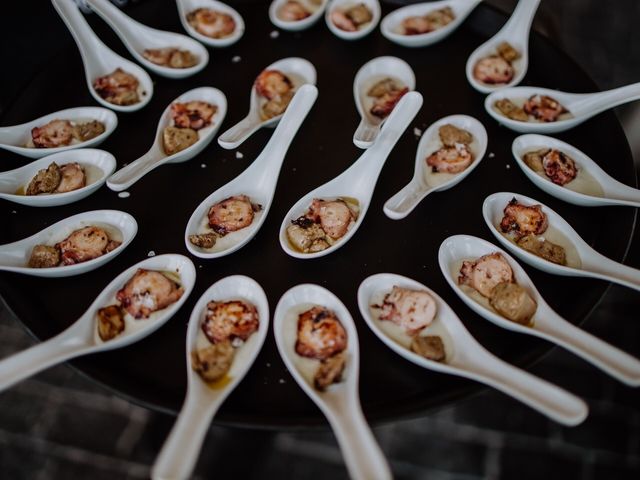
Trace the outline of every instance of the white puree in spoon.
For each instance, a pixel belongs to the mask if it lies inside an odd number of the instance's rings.
[[[369,300],[369,310],[372,318],[381,331],[382,331],[390,338],[405,348],[409,350],[413,339],[413,337],[407,334],[403,328],[388,320],[380,320],[381,309],[372,307],[372,305],[382,305],[385,295],[391,291],[386,290],[375,293]],[[435,335],[441,337],[445,350],[445,359],[443,363],[448,363],[452,358],[454,354],[454,349],[453,342],[446,327],[439,319],[439,313],[437,310],[432,324],[418,332],[418,336],[430,336]]]
[[[444,147],[444,145],[441,141],[437,129],[428,141],[424,150],[426,153],[422,160],[424,169],[423,170],[423,180],[431,187],[437,187],[457,176],[464,172],[464,170],[457,173],[434,172],[431,166],[427,165],[426,160],[429,156]],[[465,170],[471,167],[474,162],[476,162],[480,146],[475,135],[473,135],[473,141],[468,146],[469,149],[473,156],[472,163],[467,166]],[[451,123],[459,129],[455,124]],[[464,130],[470,133],[470,131]]]

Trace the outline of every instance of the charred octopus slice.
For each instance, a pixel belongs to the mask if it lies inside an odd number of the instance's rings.
[[[259,325],[259,321],[257,309],[251,304],[237,300],[235,301],[220,302],[214,301],[208,303],[207,307],[205,320],[202,325],[202,329],[207,338],[214,344],[225,341],[233,341],[237,339],[244,341],[248,339],[251,334],[258,330]]]
[[[119,68],[112,73],[95,79],[93,83],[93,86],[98,95],[110,103],[117,105],[131,105],[139,102],[140,100],[137,90],[139,85],[138,79],[133,75]]]
[[[528,99],[523,108],[526,113],[535,117],[535,118],[544,122],[552,122],[557,121],[559,116],[569,111],[556,100],[548,96],[542,95],[534,95]]]
[[[371,114],[379,118],[386,118],[391,112],[395,106],[405,94],[409,91],[408,87],[400,85],[398,82],[390,78],[386,78],[378,82],[368,90],[367,95],[375,98],[373,105],[370,110]]]
[[[573,159],[562,152],[554,149],[545,154],[542,159],[542,165],[545,173],[553,183],[563,186],[576,178],[577,174],[577,168]]]
[[[475,289],[482,295],[489,298],[495,286],[504,282],[514,282],[513,272],[508,262],[498,251],[494,253],[485,255],[474,261],[464,261],[458,279],[458,283],[462,285],[466,285]]]
[[[314,199],[308,212],[307,217],[320,224],[322,229],[331,239],[338,239],[345,235],[351,222],[355,219],[355,215],[349,206],[343,200],[339,199],[330,201],[318,199]]]
[[[548,226],[548,220],[546,215],[542,210],[542,205],[536,205],[529,206],[519,203],[514,197],[504,209],[504,216],[499,226],[504,233],[513,232],[517,239],[523,236],[531,234],[535,235],[539,235],[545,232]]]
[[[175,103],[171,105],[171,113],[176,127],[183,128],[189,128],[197,131],[210,125],[213,116],[217,110],[217,106],[201,101],[190,101],[183,103]]]
[[[436,313],[436,305],[435,301],[427,292],[394,286],[391,292],[385,295],[381,309],[380,320],[390,321],[403,328],[408,335],[415,335],[432,323]]]
[[[111,240],[106,232],[101,228],[94,226],[89,226],[75,231],[64,240],[54,246],[60,251],[61,259],[64,265],[71,265],[87,261],[101,256],[113,250],[119,246],[121,242]]]
[[[222,235],[242,229],[250,225],[254,218],[254,214],[260,210],[261,206],[256,204],[252,204],[249,197],[245,195],[236,195],[223,200],[217,203],[211,207],[208,213],[209,225],[216,233]]]
[[[345,350],[347,346],[347,335],[345,330],[340,321],[333,311],[323,307],[316,306],[298,315],[297,340],[295,346],[296,353],[301,356],[321,360],[325,360]]]
[[[116,297],[126,311],[136,319],[143,318],[147,318],[154,312],[165,308],[180,299],[184,292],[183,288],[159,271],[142,269],[138,269],[134,276],[128,281],[122,289],[117,292]]]
[[[473,74],[476,79],[486,84],[501,84],[508,83],[513,79],[515,71],[510,62],[498,55],[492,55],[481,59],[476,63],[473,70]]]
[[[60,168],[61,179],[55,191],[57,193],[64,193],[76,190],[86,186],[86,177],[83,169],[77,162],[64,164]]]
[[[301,20],[310,16],[312,14],[298,1],[294,0],[290,0],[285,3],[278,11],[278,17],[285,21],[297,21]]]
[[[33,128],[31,132],[33,143],[36,148],[52,148],[69,145],[72,141],[74,136],[74,128],[68,120],[55,119],[40,127]]]
[[[236,27],[235,21],[231,15],[218,11],[206,8],[199,8],[186,15],[187,21],[195,30],[201,34],[214,39],[223,38],[232,34]]]

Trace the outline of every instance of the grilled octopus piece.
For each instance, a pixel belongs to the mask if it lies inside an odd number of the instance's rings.
[[[426,160],[427,165],[431,167],[433,172],[448,173],[458,173],[466,169],[473,162],[473,156],[472,154],[466,145],[459,143],[454,146],[445,146],[430,155]]]
[[[415,335],[432,323],[436,313],[436,304],[434,299],[425,291],[415,290],[394,286],[391,292],[385,295],[381,309],[380,320],[390,321],[403,328],[408,335]]]
[[[498,55],[493,55],[477,60],[473,70],[473,76],[479,81],[486,84],[504,84],[508,83],[513,79],[515,72],[513,67],[509,61]]]
[[[98,95],[110,103],[117,105],[131,105],[139,102],[140,98],[137,91],[139,84],[138,79],[133,75],[119,68],[110,74],[96,78],[93,83],[93,86]]]
[[[184,103],[180,103],[176,102],[171,105],[171,113],[175,126],[179,128],[189,128],[197,131],[210,125],[213,116],[217,110],[217,106],[201,101],[191,101]]]
[[[345,350],[347,346],[347,336],[346,331],[333,311],[323,307],[316,306],[298,315],[297,340],[295,346],[296,353],[301,356],[321,360],[325,360]]]
[[[86,179],[85,172],[77,162],[64,164],[60,168],[61,177],[60,181],[54,193],[64,193],[76,190],[86,186]]]
[[[101,256],[113,250],[119,246],[121,242],[111,240],[106,232],[101,228],[94,226],[88,226],[74,231],[65,239],[55,245],[60,252],[61,260],[64,265],[71,265],[88,261]]]
[[[154,312],[165,308],[180,299],[185,290],[175,282],[160,272],[152,270],[138,269],[134,275],[116,295],[117,300],[121,302],[122,307],[131,315],[136,319],[147,318]]]
[[[254,305],[238,300],[236,301],[221,302],[213,301],[208,303],[207,307],[205,320],[202,325],[202,329],[207,338],[214,344],[226,341],[231,341],[238,339],[246,341],[252,333],[258,330],[259,324],[259,320],[257,310]]]
[[[261,206],[256,204],[252,204],[249,197],[245,195],[236,195],[225,199],[213,205],[208,212],[209,226],[217,233],[222,235],[242,229],[250,225],[253,221],[255,212],[261,210]]]
[[[321,361],[320,365],[314,376],[314,387],[320,391],[325,391],[329,386],[342,380],[342,375],[346,365],[346,356],[345,352],[341,352],[326,359]]]
[[[552,149],[542,157],[542,165],[545,173],[553,183],[563,186],[575,179],[577,175],[577,168],[573,159],[559,150]]]
[[[403,87],[397,84],[397,82],[389,78],[387,78],[378,82],[368,90],[367,95],[375,98],[373,105],[370,110],[370,113],[375,116],[381,118],[386,118],[391,112],[395,106],[405,94],[409,91],[408,87]]]
[[[539,235],[545,232],[548,226],[548,220],[546,215],[542,210],[542,205],[535,205],[529,206],[520,204],[514,197],[504,209],[504,216],[499,226],[504,233],[513,232],[517,239],[523,236],[531,234],[535,235]]]
[[[277,70],[263,70],[256,79],[254,84],[258,94],[269,100],[272,100],[282,96],[292,90],[294,86],[291,80],[283,73]]]
[[[528,114],[544,122],[552,122],[557,121],[560,115],[569,111],[556,100],[548,96],[542,95],[534,95],[527,100],[527,101],[524,105],[524,111]]]
[[[338,239],[345,235],[351,222],[356,218],[355,214],[344,201],[340,199],[334,200],[330,200],[314,199],[306,216],[315,222],[320,224],[323,231],[332,239]]]
[[[336,8],[331,14],[331,20],[335,26],[344,31],[351,32],[357,31],[358,27],[346,13]]]
[[[31,130],[32,139],[33,143],[36,148],[52,148],[70,145],[74,137],[74,128],[68,120],[55,119],[40,127],[36,127]]]
[[[285,21],[297,21],[301,20],[310,16],[311,14],[301,3],[295,0],[290,0],[283,4],[281,8],[278,11],[278,17]]]
[[[476,290],[482,295],[489,298],[495,286],[504,282],[514,282],[513,272],[507,260],[498,252],[485,255],[474,261],[464,261],[458,279],[458,284],[470,286]]]
[[[144,58],[157,65],[180,69],[181,68],[189,68],[195,66],[198,62],[197,56],[187,50],[182,50],[171,47],[166,48],[154,49],[147,49],[143,51]]]
[[[206,8],[199,8],[187,14],[187,21],[196,31],[205,36],[216,39],[226,37],[232,34],[236,27],[235,21],[232,16],[226,13]]]

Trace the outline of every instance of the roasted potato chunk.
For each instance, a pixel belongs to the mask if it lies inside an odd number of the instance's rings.
[[[515,283],[508,282],[504,282],[495,286],[492,291],[489,300],[492,307],[502,316],[511,321],[524,325],[529,325],[533,316],[536,313],[537,305],[535,301],[524,288]]]
[[[106,307],[99,309],[97,313],[98,319],[97,327],[100,338],[104,341],[108,341],[114,338],[124,331],[125,327],[124,315],[119,306],[111,305]]]
[[[230,341],[226,340],[195,351],[191,353],[191,368],[198,373],[205,382],[214,382],[222,378],[230,369],[234,359],[235,351]]]
[[[163,132],[163,146],[164,152],[168,155],[172,155],[186,149],[198,141],[198,134],[195,130],[188,128],[166,127]]]

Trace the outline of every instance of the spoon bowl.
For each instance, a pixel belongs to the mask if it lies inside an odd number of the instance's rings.
[[[534,184],[547,193],[569,203],[584,206],[595,206],[622,205],[640,207],[640,190],[628,186],[616,180],[609,175],[593,160],[580,150],[565,142],[551,137],[532,134],[518,136],[512,143],[512,152],[517,164],[525,174]],[[528,166],[523,160],[524,154],[541,149],[553,149],[558,150],[572,158],[575,162],[578,169],[578,173],[575,179],[564,186],[556,184],[545,173],[538,173]]]
[[[190,253],[198,257],[211,259],[227,255],[236,251],[248,243],[258,232],[265,220],[271,206],[282,163],[290,145],[298,130],[316,100],[318,92],[314,85],[303,85],[296,93],[274,133],[262,152],[247,169],[234,179],[211,194],[195,209],[188,222],[185,232],[185,244]],[[189,236],[203,233],[208,227],[208,212],[211,206],[234,195],[247,195],[252,203],[262,206],[260,211],[256,212],[252,223],[246,227],[217,239],[216,244],[210,248],[202,248],[190,243]]]
[[[98,38],[80,12],[73,0],[51,0],[53,5],[71,33],[79,49],[83,63],[87,85],[91,94],[97,102],[110,109],[122,112],[131,112],[139,110],[148,104],[153,94],[153,83],[147,72],[136,64],[122,57],[111,50]],[[119,68],[136,77],[139,82],[138,91],[140,101],[131,105],[118,105],[111,103],[100,97],[93,87],[93,82],[98,78],[112,73]]]
[[[158,123],[155,141],[147,153],[116,172],[107,180],[107,186],[114,191],[121,191],[127,189],[145,175],[158,167],[167,163],[178,163],[188,161],[200,153],[213,139],[225,118],[227,110],[227,102],[224,93],[213,87],[200,87],[188,91],[178,97],[166,107]],[[169,155],[165,153],[163,145],[163,133],[165,128],[173,125],[171,106],[175,103],[182,103],[191,101],[203,101],[218,107],[211,120],[211,124],[198,131],[198,140],[192,145],[176,153]]]
[[[180,308],[188,297],[195,283],[196,272],[193,263],[183,255],[167,254],[146,259],[132,266],[120,274],[102,291],[84,314],[68,328],[56,336],[35,346],[0,361],[0,391],[49,367],[82,355],[116,349],[130,345],[146,337],[164,325]],[[96,316],[97,310],[114,303],[116,294],[135,273],[139,268],[154,270],[172,272],[180,277],[180,283],[185,292],[178,300],[164,309],[152,313],[146,320],[126,320],[127,328],[112,340],[102,341],[98,335]]]
[[[308,0],[298,0],[311,14],[304,19],[291,21],[280,18],[278,14],[280,8],[289,0],[273,0],[269,8],[269,18],[272,24],[281,29],[289,31],[299,31],[307,29],[316,23],[322,16],[330,0],[320,0],[320,5],[315,5]]]
[[[358,303],[361,314],[369,327],[378,338],[396,353],[418,366],[441,373],[456,375],[483,383],[507,394],[554,420],[565,425],[573,426],[582,422],[587,417],[588,407],[581,399],[558,387],[501,360],[482,347],[470,334],[455,313],[441,297],[424,285],[409,278],[394,274],[383,273],[370,276],[361,283],[358,292]],[[407,344],[398,337],[392,338],[371,306],[380,304],[385,294],[391,291],[394,286],[415,290],[426,291],[436,302],[437,313],[433,323],[427,329],[438,326],[437,332],[443,337],[443,342],[448,348],[444,362],[439,362],[427,359],[410,350]]]
[[[185,78],[199,72],[208,64],[209,56],[207,49],[200,43],[184,35],[172,32],[155,29],[136,21],[124,13],[108,0],[85,0],[92,10],[98,14],[115,32],[135,59],[147,69],[159,75],[169,78]],[[196,65],[186,68],[172,68],[156,64],[144,57],[143,52],[148,49],[160,49],[170,47],[189,51],[197,57],[198,61]]]
[[[590,334],[578,328],[558,315],[544,300],[523,268],[505,251],[485,240],[467,235],[457,235],[448,238],[441,244],[438,255],[439,265],[443,275],[453,290],[464,303],[480,316],[505,329],[538,337],[559,345],[581,357],[621,381],[631,386],[640,386],[640,361]],[[487,300],[469,287],[459,285],[457,280],[463,260],[474,260],[484,255],[499,252],[507,261],[513,270],[515,282],[525,289],[538,306],[529,326],[511,321],[498,314]]]
[[[580,237],[578,233],[558,214],[540,202],[526,196],[509,192],[498,192],[487,197],[483,204],[483,217],[491,232],[502,245],[519,259],[537,269],[556,275],[595,278],[613,282],[640,291],[640,271],[609,259],[596,251]],[[541,205],[543,213],[547,216],[549,226],[542,236],[565,248],[567,255],[567,266],[554,263],[527,251],[516,244],[513,240],[502,233],[499,226],[503,215],[503,209],[514,197],[518,202],[528,205]]]
[[[428,128],[421,138],[416,154],[414,176],[410,182],[384,204],[383,211],[390,218],[396,220],[405,218],[431,192],[443,191],[453,187],[459,183],[477,167],[484,157],[488,141],[486,130],[482,124],[474,118],[466,115],[451,115],[437,121]],[[473,155],[473,162],[463,171],[456,173],[433,173],[426,163],[426,158],[442,146],[439,136],[439,128],[446,124],[450,124],[467,131],[473,135],[473,141],[470,145],[470,149]]]
[[[234,9],[230,6],[222,2],[215,0],[176,0],[179,14],[183,27],[188,34],[196,39],[200,42],[208,46],[220,48],[227,47],[235,43],[243,36],[245,29],[244,21],[241,15]],[[213,38],[202,34],[192,27],[187,20],[187,15],[191,12],[200,8],[212,9],[230,15],[233,19],[235,23],[235,30],[229,35],[222,38]]]
[[[337,438],[350,474],[351,478],[374,479],[392,479],[388,465],[363,415],[358,392],[359,374],[359,349],[358,336],[353,319],[345,306],[334,294],[322,287],[311,284],[302,284],[289,289],[279,301],[274,314],[274,334],[278,350],[287,368],[296,382],[326,416]],[[313,306],[322,306],[334,312],[347,333],[346,365],[340,382],[332,384],[324,392],[315,389],[307,368],[302,367],[306,359],[295,352],[298,316]]]
[[[221,279],[208,288],[195,305],[190,318],[186,338],[186,360],[188,385],[186,398],[180,413],[173,428],[152,468],[151,476],[154,480],[167,479],[185,479],[190,477],[213,417],[228,396],[244,377],[254,362],[263,345],[269,329],[269,307],[267,297],[261,286],[251,278],[239,274]],[[191,353],[210,344],[201,327],[206,317],[207,303],[214,301],[242,300],[255,306],[258,313],[259,327],[242,345],[236,348],[232,365],[225,377],[214,384],[207,384],[193,368]]]
[[[110,261],[118,255],[126,248],[136,235],[138,227],[135,218],[127,213],[115,210],[97,210],[77,214],[60,221],[29,237],[18,241],[0,246],[0,270],[20,273],[28,275],[51,278],[74,276],[94,270]],[[68,237],[73,231],[90,226],[98,226],[107,232],[112,240],[116,240],[122,242],[117,248],[94,259],[72,265],[60,266],[45,268],[37,268],[27,267],[32,249],[37,245],[47,245],[52,246]]]
[[[547,134],[562,132],[570,129],[580,124],[594,116],[606,110],[628,102],[640,99],[640,82],[607,91],[583,94],[570,93],[539,87],[509,87],[498,90],[485,97],[485,110],[497,121],[515,132]],[[535,121],[521,121],[510,119],[498,111],[494,106],[496,100],[509,99],[522,103],[533,95],[544,95],[553,98],[565,107],[570,113],[563,119],[547,123]]]
[[[283,114],[274,117],[263,121],[260,114],[261,101],[254,85],[252,85],[250,97],[250,106],[248,115],[243,119],[218,137],[218,142],[221,147],[227,149],[235,149],[240,145],[256,131],[263,127],[275,127],[281,118]],[[302,58],[296,57],[289,57],[277,61],[266,67],[264,70],[276,70],[280,71],[288,77],[294,85],[294,92],[303,85],[308,84],[315,85],[317,77],[315,67],[308,61]]]
[[[375,144],[364,152],[348,169],[332,180],[306,194],[294,204],[285,216],[281,225],[279,235],[281,247],[289,255],[296,258],[305,259],[317,258],[331,253],[347,243],[351,239],[362,223],[370,204],[372,194],[383,166],[391,151],[419,110],[423,101],[421,94],[417,92],[408,92],[400,101],[390,115],[387,122]],[[296,250],[289,241],[287,233],[287,228],[292,221],[304,215],[314,199],[333,199],[342,197],[355,200],[358,205],[358,214],[354,223],[344,235],[328,248],[319,252],[305,253]]]
[[[406,47],[422,47],[434,44],[444,39],[456,30],[473,10],[483,0],[443,0],[431,2],[421,3],[410,5],[394,10],[383,18],[380,26],[380,30],[383,36],[394,43]],[[408,17],[419,16],[423,16],[435,10],[441,9],[449,6],[453,10],[455,17],[453,21],[441,28],[426,33],[414,35],[407,35],[403,33],[402,26],[403,20]]]
[[[531,27],[535,14],[541,0],[520,0],[517,4],[511,17],[498,33],[477,48],[469,57],[466,64],[466,77],[473,88],[483,93],[490,93],[499,89],[516,85],[520,83],[528,71],[529,57],[528,46]],[[510,63],[514,70],[514,77],[507,83],[491,84],[485,83],[477,79],[473,73],[478,61],[486,57],[497,54],[497,48],[502,42],[507,42],[520,54],[519,58]]]
[[[355,3],[351,0],[333,0],[325,12],[325,20],[328,27],[331,32],[338,37],[345,40],[357,40],[366,36],[372,32],[380,21],[381,13],[380,4],[378,0],[361,0]],[[372,15],[371,21],[363,25],[355,31],[348,31],[340,28],[332,21],[332,15],[335,10],[340,10],[349,8],[357,4],[363,4],[368,8]]]
[[[114,156],[104,150],[83,148],[54,154],[37,160],[17,169],[0,173],[0,198],[20,204],[37,207],[46,207],[64,205],[83,199],[94,192],[104,184],[108,176],[115,170],[116,162]],[[77,162],[84,169],[86,178],[86,186],[69,192],[62,193],[31,195],[25,195],[27,186],[39,170],[47,168],[53,161],[61,165]]]
[[[373,59],[363,65],[358,71],[354,79],[353,89],[354,99],[361,121],[354,134],[353,141],[356,146],[363,149],[369,148],[375,141],[380,131],[381,127],[388,117],[384,119],[374,116],[369,112],[372,106],[372,102],[367,95],[370,88],[377,82],[387,77],[391,77],[398,80],[412,92],[415,88],[415,75],[409,64],[400,58],[389,56],[382,56]]]
[[[86,148],[99,145],[113,133],[118,123],[116,113],[101,107],[77,107],[63,110],[46,115],[29,122],[14,126],[0,127],[0,148],[13,152],[26,157],[37,159],[48,155],[80,148]],[[66,146],[47,148],[38,148],[27,146],[32,140],[31,130],[42,126],[56,119],[67,120],[75,123],[79,123],[96,120],[102,123],[105,127],[105,131],[99,135],[83,142],[72,143]]]

